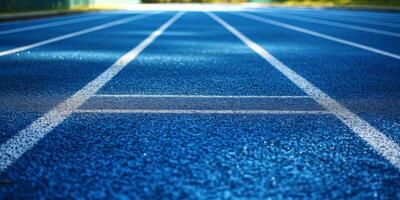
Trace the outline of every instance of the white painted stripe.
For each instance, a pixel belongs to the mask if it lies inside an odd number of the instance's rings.
[[[52,43],[63,40],[78,36],[89,33],[93,32],[112,27],[118,25],[122,24],[135,20],[147,17],[155,14],[157,13],[150,13],[148,14],[138,15],[118,20],[110,22],[79,31],[67,34],[49,39],[35,43],[29,45],[18,47],[16,48],[3,51],[0,51],[0,56],[3,56],[12,54],[31,49],[37,47]]]
[[[375,13],[370,12],[368,13],[358,13],[354,11],[346,12],[339,12],[335,11],[337,12],[330,12],[330,14],[336,17],[339,15],[344,15],[349,17],[346,18],[358,19],[362,18],[363,19],[367,19],[375,21],[388,20],[394,20],[399,16],[386,16],[378,15]],[[338,16],[341,17],[343,16]]]
[[[251,40],[244,35],[229,24],[214,14],[212,13],[206,13],[212,18],[219,23],[244,43],[250,48],[278,70],[306,93],[314,99],[330,113],[334,114],[339,119],[361,138],[374,148],[374,149],[386,159],[395,167],[400,171],[400,146],[391,140],[378,130],[345,107],[340,104],[326,94],[307,80],[298,74],[272,55],[262,47]]]
[[[74,112],[102,87],[124,68],[127,64],[133,60],[148,46],[168,28],[172,24],[180,17],[181,17],[183,13],[178,13],[170,19],[134,48],[124,55],[105,71],[72,96],[52,109],[44,115],[35,121],[26,128],[22,130],[0,146],[0,172],[3,171],[17,159],[36,144],[42,138],[60,124]]]
[[[237,99],[256,98],[263,99],[272,98],[283,99],[287,98],[289,99],[306,98],[310,98],[312,97],[306,96],[235,96],[229,95],[225,96],[217,95],[139,95],[131,94],[133,95],[127,94],[129,95],[124,94],[120,95],[102,94],[96,94],[98,95],[93,95],[93,97],[101,97],[122,98],[226,98]]]
[[[343,21],[352,22],[356,22],[365,24],[376,25],[380,26],[393,27],[397,28],[400,27],[400,24],[392,23],[388,22],[376,21],[368,20],[355,17],[351,18],[340,18],[339,20]],[[321,18],[326,19],[334,19],[337,17],[329,17],[329,13],[325,12],[324,14],[320,13],[310,12],[305,13],[305,12],[300,13],[296,11],[289,10],[285,10],[285,12],[288,12],[297,15],[301,15],[309,17],[321,19]],[[261,12],[265,12],[265,10],[260,10]]]
[[[378,49],[364,45],[346,40],[331,36],[313,31],[299,27],[284,23],[258,16],[246,13],[231,13],[237,15],[251,19],[265,23],[266,23],[274,25],[288,29],[304,33],[310,35],[325,39],[339,43],[358,48],[382,55],[397,59],[400,59],[400,55],[392,53]]]
[[[396,37],[400,37],[400,33],[382,30],[371,28],[360,26],[347,24],[336,22],[325,20],[310,18],[297,16],[283,15],[276,15],[276,17],[291,19],[299,21],[315,23],[325,25],[343,28],[353,30],[362,31],[372,33],[389,36]]]
[[[259,7],[255,6],[249,8],[253,9],[257,9],[260,11],[273,11],[282,13],[283,12],[291,12],[305,14],[305,13],[309,14],[318,15],[329,15],[333,16],[338,17],[338,10],[334,10],[321,8],[314,7],[316,8],[304,8],[278,7]],[[378,20],[383,18],[388,19],[395,19],[396,17],[400,17],[400,15],[394,14],[396,15],[385,13],[379,12],[379,15],[378,13],[369,11],[362,13],[359,12],[354,10],[350,10],[347,15],[351,16],[356,19],[361,18],[365,18],[365,17]],[[382,16],[382,14],[385,15],[385,14],[390,16]],[[372,16],[376,16],[378,18],[376,18]]]
[[[334,14],[324,11],[324,13],[308,12],[310,11],[303,12],[299,12],[294,10],[286,9],[283,11],[279,11],[272,9],[267,9],[269,10],[254,8],[252,10],[264,13],[266,12],[270,12],[279,13],[280,15],[284,15],[287,13],[293,14],[298,16],[299,15],[315,18],[322,19],[329,19],[329,20],[333,19],[337,19],[337,16],[334,16]],[[397,28],[400,27],[400,24],[392,23],[390,22],[376,21],[373,19],[368,20],[364,17],[340,17],[339,21],[356,22],[364,24],[376,25],[380,26],[393,27]]]
[[[15,33],[21,32],[28,31],[36,30],[46,28],[59,26],[76,23],[83,22],[100,19],[102,18],[109,17],[105,15],[101,15],[99,16],[90,16],[86,17],[76,18],[60,21],[52,22],[48,23],[29,26],[13,29],[0,31],[0,35],[10,34]]]
[[[135,114],[139,113],[150,114],[248,114],[267,115],[271,114],[272,115],[296,115],[301,114],[299,115],[318,114],[330,114],[326,111],[318,111],[296,110],[167,110],[169,109],[163,110],[141,109],[100,109],[92,110],[80,109],[75,112],[82,113],[125,113],[129,114],[130,113]]]
[[[82,13],[78,14],[67,15],[57,16],[51,16],[44,18],[37,18],[25,19],[16,21],[12,21],[8,22],[9,21],[4,22],[0,22],[0,28],[1,26],[18,25],[26,25],[32,23],[42,23],[56,21],[62,20],[73,19],[88,16],[93,16],[93,14],[91,13]]]

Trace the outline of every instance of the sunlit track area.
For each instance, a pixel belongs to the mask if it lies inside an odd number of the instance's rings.
[[[222,4],[170,4],[133,7],[126,10],[86,12],[76,14],[0,23],[0,199],[400,199],[400,13],[379,11]]]

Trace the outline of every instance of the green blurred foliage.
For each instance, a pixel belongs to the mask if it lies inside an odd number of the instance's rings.
[[[342,6],[361,5],[382,6],[400,6],[400,0],[248,0],[251,2],[260,2],[281,4],[294,5],[321,5]]]
[[[400,0],[141,0],[142,3],[192,3],[235,3],[252,2],[267,3],[289,5],[324,6],[351,6],[356,5],[389,6],[400,6]],[[0,12],[11,12],[26,11],[43,10],[66,9],[77,7],[86,7],[95,2],[97,0],[0,0]],[[132,1],[133,3],[138,1]],[[113,2],[113,0],[108,1]]]
[[[249,2],[248,0],[142,0],[143,3],[238,3]]]
[[[207,3],[235,3],[248,2],[271,3],[293,5],[332,5],[330,6],[340,5],[344,6],[349,5],[370,5],[393,6],[400,6],[400,0],[142,0],[143,3],[162,3],[181,2],[186,3],[184,2]]]
[[[0,12],[9,12],[24,11],[45,10],[62,9],[66,9],[70,8],[74,6],[88,6],[91,2],[91,0],[0,0]]]

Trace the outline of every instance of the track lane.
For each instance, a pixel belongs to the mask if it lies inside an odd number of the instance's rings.
[[[87,12],[72,14],[73,15],[68,15],[56,16],[40,18],[22,20],[7,22],[0,22],[0,30],[4,30],[11,29],[20,28],[29,26],[33,26],[40,25],[48,23],[54,23],[63,21],[67,20],[78,19],[86,17],[94,16],[100,14],[106,14],[111,15],[119,13],[117,12],[108,12],[101,11],[97,12],[91,12],[87,13]]]
[[[121,56],[142,40],[171,15],[171,13],[156,15],[140,20],[134,21],[108,29],[106,29],[55,43],[36,48],[29,52],[23,52],[19,55],[11,55],[0,58],[0,65],[2,69],[0,73],[0,92],[2,96],[0,106],[1,114],[0,118],[1,134],[0,140],[2,144],[14,134],[26,127],[34,120],[42,115],[47,111],[70,96],[94,78],[108,67]]]
[[[386,127],[396,127],[400,118],[398,98],[400,93],[397,86],[399,73],[398,66],[398,61],[381,55],[357,49],[308,35],[301,35],[294,31],[287,29],[269,25],[249,19],[243,18],[226,13],[221,16],[245,34],[251,39],[255,41],[274,55],[279,59],[284,61],[295,71],[324,91],[329,95],[360,116],[382,131],[399,144],[400,138],[396,128],[392,129]]]
[[[379,52],[383,55],[387,55],[392,54],[391,58],[392,57],[399,59],[400,57],[400,48],[398,47],[400,43],[397,37],[392,37],[354,30],[313,23],[295,20],[294,19],[282,18],[269,15],[267,16],[263,14],[257,13],[259,14],[251,14],[250,17],[256,16],[261,20],[265,19],[274,21],[272,23],[280,24],[278,23],[283,23],[283,26],[292,26],[291,30],[296,29],[302,29],[300,32],[303,34],[311,34],[304,32],[313,32],[312,35],[326,39],[333,40],[340,43],[349,45],[358,48],[362,48],[366,50],[371,50],[377,52],[381,51]],[[323,35],[321,36],[316,36],[317,35]]]
[[[286,9],[279,9],[281,10],[271,9],[266,10],[264,9],[251,9],[252,11],[269,13],[274,14],[280,13],[284,14],[300,16],[318,19],[334,21],[335,22],[347,23],[353,25],[364,26],[372,28],[381,29],[389,31],[397,32],[400,30],[400,26],[396,23],[388,22],[377,21],[360,18],[351,18],[338,16],[332,17],[331,15],[322,13],[308,12],[298,12]]]
[[[27,37],[27,33],[21,32],[10,34],[0,35],[0,41],[2,45],[0,47],[0,55],[2,56],[13,53],[6,53],[7,51],[11,51],[15,49],[21,48],[36,44],[49,40],[78,32],[87,29],[109,23],[126,18],[130,17],[139,16],[135,13],[132,14],[116,15],[114,16],[102,18],[97,19],[83,23],[74,24],[73,26],[63,26],[55,28],[43,29],[34,30],[28,33],[29,37]]]

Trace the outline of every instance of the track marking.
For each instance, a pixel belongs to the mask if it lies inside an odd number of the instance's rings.
[[[90,109],[81,109],[76,111],[78,113],[123,113],[130,114],[128,113],[137,114],[141,113],[146,114],[254,114],[263,115],[267,114],[276,115],[283,115],[304,114],[331,114],[326,111],[314,111],[292,110],[172,110],[168,109],[164,110],[142,109],[94,109],[96,110]]]
[[[355,18],[365,17],[370,19],[371,20],[378,20],[376,21],[385,20],[389,20],[398,18],[400,16],[392,15],[383,15],[384,13],[379,14],[372,12],[364,13],[366,12],[360,13],[362,12],[352,11],[348,12],[338,11],[334,11],[329,13],[332,15],[336,15],[336,16],[340,15],[344,16],[343,15]]]
[[[37,47],[52,43],[63,40],[78,36],[89,33],[93,32],[112,27],[118,25],[126,23],[131,21],[148,17],[158,13],[151,13],[149,14],[136,15],[134,16],[125,18],[100,25],[85,29],[75,32],[56,37],[42,41],[28,45],[15,48],[3,51],[0,51],[0,56],[4,56],[12,54],[31,49]]]
[[[329,112],[336,116],[341,121],[351,129],[355,133],[372,147],[395,167],[400,171],[400,146],[392,141],[381,132],[352,112],[348,109],[337,102],[322,91],[307,80],[298,74],[272,55],[258,44],[248,38],[229,24],[213,13],[207,13],[210,17],[227,29],[231,33],[244,43],[251,49],[263,58],[284,75],[307,94],[310,96]]]
[[[339,43],[365,50],[382,55],[390,57],[396,59],[400,60],[400,55],[392,53],[378,49],[364,45],[346,40],[331,36],[299,27],[292,25],[284,23],[258,16],[246,13],[232,13],[232,14],[240,16],[261,22],[270,24],[288,29],[300,32],[310,35],[325,39]]]
[[[377,21],[375,21],[379,19],[361,19],[356,16],[354,16],[350,18],[349,17],[345,18],[340,18],[339,21],[341,20],[349,22],[357,22],[367,24],[384,26],[391,27],[400,27],[400,24],[398,24],[390,22]],[[324,9],[324,13],[318,12],[320,13],[312,12],[313,13],[307,12],[299,12],[299,10],[297,10],[285,9],[284,12],[288,12],[295,15],[300,15],[315,18],[325,19],[327,18],[331,19],[333,18],[328,16],[335,16],[335,14],[328,12],[327,13]],[[256,8],[252,10],[256,10],[262,12],[277,12],[274,10],[268,10]]]
[[[311,18],[298,16],[282,15],[277,15],[276,17],[282,18],[291,19],[299,21],[315,23],[325,25],[343,28],[353,30],[361,31],[378,34],[395,37],[400,37],[400,33],[382,30],[371,28],[360,26],[347,24],[336,22],[326,20]]]
[[[93,97],[104,97],[123,98],[229,98],[236,99],[255,98],[265,99],[268,98],[277,98],[281,99],[286,98],[312,98],[308,96],[235,96],[229,95],[231,96],[211,95],[120,95],[100,94],[96,94],[98,95],[93,95]]]
[[[33,147],[37,142],[61,123],[73,113],[93,95],[132,61],[148,46],[155,40],[172,24],[183,15],[183,12],[179,12],[161,26],[134,48],[120,58],[112,65],[110,67],[68,99],[56,106],[44,115],[22,130],[2,144],[0,146],[0,172],[4,171],[10,165],[27,151]]]
[[[347,20],[347,18],[345,19],[343,19],[343,21],[354,22],[366,24],[382,26],[397,28],[399,28],[400,26],[400,24],[391,23],[391,22],[374,21],[369,20],[357,19],[352,18],[351,20]],[[316,18],[315,16],[312,18]],[[324,15],[319,15],[322,16]],[[311,15],[310,17],[312,17]],[[341,18],[340,20],[342,20]]]
[[[109,16],[88,16],[86,17],[76,18],[53,22],[42,24],[35,25],[18,28],[7,30],[0,31],[0,35],[3,35],[8,34],[21,32],[28,31],[36,30],[46,28],[53,27],[70,24],[76,23],[89,21],[104,18]]]
[[[41,23],[57,21],[61,20],[74,19],[82,17],[90,16],[94,15],[91,13],[81,13],[77,14],[68,15],[56,16],[50,16],[46,18],[34,18],[19,20],[21,21],[0,22],[0,28],[1,26],[16,25],[25,25],[31,23]],[[104,11],[100,11],[96,13],[104,13]]]
[[[400,24],[397,24],[388,22],[376,21],[361,19],[353,17],[352,19],[345,18],[338,19],[341,20],[349,22],[356,22],[366,24],[382,26],[398,28],[400,27]],[[305,13],[301,13],[294,11],[287,10],[293,14],[297,15],[301,15],[309,17],[321,19],[321,18],[326,19],[327,16],[328,18],[330,17],[325,15],[327,14],[317,13],[311,13],[313,14]],[[319,16],[321,17],[318,17]]]
[[[220,96],[198,95],[94,95],[84,104],[77,110],[92,110],[89,112],[110,112],[117,113],[121,112],[142,113],[150,112],[159,113],[214,113],[253,114],[260,114],[264,113],[277,114],[282,113],[287,114],[294,113],[292,114],[301,113],[305,114],[308,112],[311,114],[319,111],[323,111],[323,108],[309,96]]]

